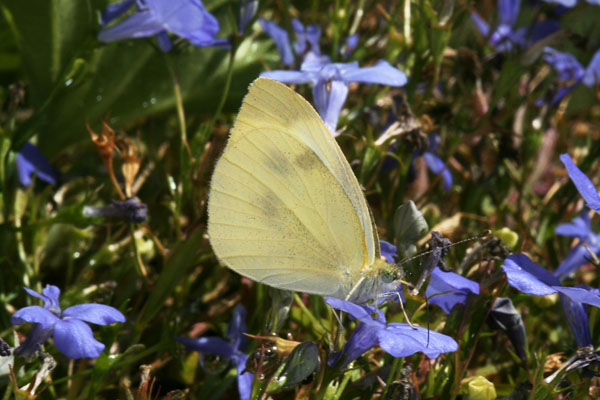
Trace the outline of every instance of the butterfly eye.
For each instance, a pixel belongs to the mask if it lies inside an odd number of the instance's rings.
[[[398,272],[393,269],[384,269],[382,272],[381,277],[383,282],[386,283],[390,283],[398,279],[398,274],[396,273]]]

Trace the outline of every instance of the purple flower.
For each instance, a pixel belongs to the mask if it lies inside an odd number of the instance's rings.
[[[545,47],[543,59],[556,70],[558,78],[562,86],[554,95],[551,101],[552,106],[556,104],[561,100],[581,83],[589,87],[600,84],[600,49],[595,53],[587,68],[584,68],[574,56],[568,53],[560,52],[550,47]]]
[[[421,155],[418,150],[413,153],[410,164],[409,175],[413,180],[416,175],[414,168],[414,161],[420,154],[424,159],[427,166],[431,172],[437,175],[442,174],[444,191],[448,192],[452,185],[453,179],[450,171],[446,166],[444,161],[434,153],[440,145],[440,135],[436,132],[428,134],[429,146]]]
[[[27,293],[44,301],[44,306],[31,306],[22,308],[12,315],[11,320],[12,325],[18,325],[24,322],[36,323],[27,339],[15,350],[16,354],[29,358],[34,354],[40,344],[52,335],[57,349],[71,359],[90,358],[98,358],[106,346],[95,339],[91,329],[85,322],[101,325],[111,324],[115,322],[124,322],[125,318],[121,312],[114,308],[106,305],[90,303],[73,306],[61,311],[59,304],[60,289],[52,285],[46,285],[41,295],[34,291],[26,288]]]
[[[283,65],[289,66],[293,64],[294,60],[294,55],[291,48],[290,43],[289,36],[286,30],[282,28],[275,23],[261,18],[259,18],[258,21],[262,29],[266,33],[272,38],[275,43],[275,45],[279,52]]]
[[[597,255],[600,251],[600,234],[592,233],[590,218],[588,212],[584,210],[579,217],[574,218],[571,223],[566,223],[558,225],[555,230],[556,234],[569,237],[578,237],[580,241],[569,253],[553,274],[560,280],[566,278],[569,274],[577,269],[582,265],[588,262],[589,254],[588,248]]]
[[[376,83],[393,86],[403,86],[407,81],[406,74],[392,66],[387,62],[382,60],[373,66],[361,68],[357,62],[343,63],[330,63],[327,58],[321,57],[319,58],[307,58],[302,64],[300,71],[292,71],[278,70],[264,72],[260,75],[282,82],[299,84],[306,83],[313,83],[313,97],[316,109],[332,133],[335,135],[338,118],[348,93],[348,86],[350,82],[360,82],[370,84]]]
[[[575,6],[578,2],[578,0],[542,0],[548,3],[552,3],[560,5],[564,7],[570,8]],[[587,0],[588,3],[593,4],[600,5],[600,0]]]
[[[474,23],[479,32],[489,40],[490,44],[494,46],[499,52],[511,52],[515,47],[522,48],[528,47],[532,43],[541,39],[558,30],[559,26],[556,22],[548,20],[537,22],[530,27],[523,27],[516,29],[514,27],[517,17],[520,11],[520,0],[498,0],[498,25],[492,32],[488,23],[483,20],[476,12],[472,11],[471,16]]]
[[[257,9],[259,4],[258,0],[240,0],[240,5],[238,23],[238,34],[241,35],[243,34],[247,26],[252,20],[256,14]]]
[[[216,36],[219,30],[219,24],[216,18],[208,12],[200,0],[126,0],[108,6],[102,14],[101,25],[103,26],[122,15],[135,3],[138,11],[119,23],[99,31],[98,40],[105,42],[111,42],[128,38],[135,38],[157,36],[158,44],[163,51],[168,51],[173,47],[168,35],[168,31],[186,39],[196,46],[217,46],[228,47],[227,39],[217,39]]]
[[[437,358],[441,353],[452,352],[458,350],[458,345],[451,337],[417,326],[413,327],[404,323],[386,323],[385,315],[382,311],[366,305],[359,305],[339,299],[328,297],[324,301],[332,307],[346,312],[361,322],[357,327],[344,347],[341,353],[335,353],[328,361],[329,366],[339,364],[342,369],[377,344],[385,351],[395,357],[406,357],[418,352],[423,352],[428,358]],[[372,314],[376,315],[375,319]]]
[[[575,164],[569,155],[565,153],[560,155],[560,158],[564,165],[571,180],[575,185],[578,191],[585,201],[588,208],[592,209],[598,213],[600,213],[600,197],[597,190],[591,181]]]
[[[438,266],[431,272],[431,277],[426,291],[426,295],[429,299],[429,303],[435,304],[442,308],[445,313],[449,314],[453,307],[457,304],[465,304],[470,293],[479,294],[480,289],[479,284],[452,272],[444,272]],[[449,292],[444,294],[437,295],[435,294]]]
[[[395,264],[396,263],[395,259],[397,256],[397,247],[390,243],[382,240],[380,240],[380,244],[381,254],[386,260],[387,262],[391,264]]]
[[[248,330],[245,323],[246,311],[242,305],[237,305],[234,310],[232,319],[228,325],[227,336],[229,340],[225,340],[219,337],[203,337],[195,339],[180,337],[176,337],[176,341],[182,344],[189,350],[197,351],[202,354],[209,354],[221,356],[228,360],[236,366],[238,387],[240,399],[245,400],[250,399],[253,374],[244,371],[246,367],[247,355],[241,351],[246,346],[247,337],[242,334]],[[202,356],[199,360],[201,366],[204,367]]]
[[[329,58],[321,55],[319,44],[321,33],[321,28],[317,25],[310,25],[306,27],[297,19],[292,19],[292,26],[297,40],[291,43],[288,32],[275,23],[261,18],[259,22],[263,30],[273,39],[278,50],[283,64],[290,67],[294,62],[294,52],[299,59],[307,60],[305,59],[323,58],[329,62]]]
[[[358,44],[359,37],[356,33],[351,35],[346,39],[343,54],[344,58],[348,58],[356,48]]]
[[[51,184],[55,184],[57,179],[54,171],[47,160],[39,150],[34,145],[27,141],[16,156],[16,164],[19,181],[23,186],[28,187],[31,185],[32,181],[31,174],[35,175],[42,180]]]
[[[591,336],[587,312],[584,305],[581,303],[573,300],[567,296],[561,294],[560,297],[562,306],[571,330],[573,333],[578,347],[583,347],[592,344]],[[579,286],[580,288],[589,289],[584,286]]]
[[[592,291],[582,288],[561,286],[561,282],[556,277],[539,265],[535,263],[523,254],[513,254],[506,258],[502,267],[507,276],[509,285],[525,293],[537,296],[543,296],[555,293],[560,293],[570,298],[571,300],[600,307],[600,296]]]

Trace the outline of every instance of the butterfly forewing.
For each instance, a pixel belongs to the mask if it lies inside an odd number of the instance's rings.
[[[364,198],[357,182],[333,138],[316,113],[307,102],[284,85],[260,77],[251,87],[245,99],[224,152],[214,170],[209,199],[209,236],[216,255],[228,266],[242,275],[275,287],[343,298],[359,278],[361,268],[370,264],[375,250],[371,222]],[[368,235],[363,227],[364,219],[368,222]]]

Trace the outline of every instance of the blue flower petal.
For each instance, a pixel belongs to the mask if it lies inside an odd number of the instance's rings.
[[[481,34],[483,36],[487,38],[490,34],[490,28],[488,23],[479,16],[479,14],[473,11],[472,13],[471,11],[471,18],[475,25],[477,29]]]
[[[30,289],[25,287],[24,289],[28,294],[32,296],[40,299],[44,301],[44,308],[53,312],[58,315],[61,309],[59,303],[60,289],[53,285],[46,285],[46,287],[42,290],[42,294],[38,294],[38,293]]]
[[[156,36],[159,47],[162,51],[167,52],[171,50],[173,46],[171,40],[167,31],[163,30],[164,31],[159,32]]]
[[[564,7],[572,8],[573,7],[576,5],[578,0],[543,0],[548,3],[553,3],[558,4]]]
[[[242,0],[240,3],[239,17],[238,28],[238,34],[241,35],[243,34],[247,26],[255,16],[258,9],[259,4],[258,0]]]
[[[241,305],[237,305],[234,309],[232,318],[228,326],[227,333],[227,337],[234,342],[233,347],[235,352],[236,351],[241,348],[244,348],[247,337],[243,333],[247,332],[247,327],[245,322],[246,316],[246,309]]]
[[[275,70],[273,71],[266,71],[261,73],[260,76],[265,77],[285,83],[293,83],[298,84],[309,83],[313,81],[313,75],[309,73],[300,71]]]
[[[561,263],[557,269],[553,274],[560,280],[562,280],[583,265],[589,262],[591,256],[588,251],[586,247],[581,244],[576,245],[569,253]],[[594,245],[588,244],[591,250],[597,254],[600,249],[599,247]]]
[[[469,293],[479,294],[479,284],[452,272],[444,272],[438,266],[432,271],[429,284],[426,291],[426,297],[430,297],[429,302],[437,305],[442,308],[445,313],[449,314],[453,307],[457,304],[465,304]],[[450,291],[452,292],[436,296],[437,293],[442,293]]]
[[[583,82],[586,86],[591,87],[596,85],[600,85],[600,49],[597,50],[589,64],[586,69],[583,76]]]
[[[579,287],[560,287],[558,286],[554,288],[561,293],[569,297],[570,299],[581,303],[588,304],[598,307],[600,307],[600,296],[590,290]]]
[[[581,215],[573,219],[570,223],[566,223],[560,224],[555,228],[555,233],[562,236],[572,237],[576,237],[582,240],[586,240],[592,233],[591,228],[591,221],[588,212],[584,210],[579,214]]]
[[[184,345],[189,350],[191,350],[206,354],[210,354],[222,356],[230,360],[233,358],[234,350],[231,343],[219,337],[203,337],[195,339],[180,337],[175,337],[176,341]]]
[[[71,359],[90,358],[98,358],[106,346],[95,339],[91,329],[87,324],[77,319],[68,319],[66,320],[58,320],[54,326],[53,336],[56,347],[64,354]]]
[[[153,36],[163,31],[164,27],[160,20],[158,20],[155,14],[149,10],[145,10],[133,14],[121,22],[111,27],[105,28],[98,33],[97,38],[103,42],[111,42],[131,38],[139,38]]]
[[[120,311],[113,307],[101,304],[89,303],[87,304],[82,304],[69,307],[63,311],[62,316],[74,318],[84,321],[100,325],[105,325],[117,322],[125,322],[125,317]]]
[[[345,82],[358,82],[370,84],[380,84],[392,86],[404,86],[407,82],[407,78],[405,73],[389,64],[386,60],[381,60],[371,67],[355,68],[342,68],[342,76]]]
[[[130,9],[133,4],[135,4],[135,0],[125,0],[120,2],[108,5],[102,13],[101,18],[100,25],[103,26],[118,18]]]
[[[582,66],[576,58],[572,54],[560,52],[550,47],[545,47],[543,59],[557,71],[558,77],[560,80],[577,82],[584,76],[584,70]]]
[[[273,40],[280,54],[281,60],[284,65],[291,65],[294,61],[294,56],[290,44],[289,36],[287,32],[276,24],[274,22],[259,18],[258,21],[264,32],[268,34]]]
[[[380,240],[380,245],[381,253],[384,257],[388,263],[393,264],[396,262],[395,259],[397,256],[397,247],[392,244],[382,240]]]
[[[502,267],[507,276],[509,284],[513,287],[525,293],[540,296],[556,293],[555,285],[561,285],[558,280],[542,267],[536,264],[523,254],[514,254],[506,258]]]
[[[48,329],[52,327],[59,319],[55,314],[44,308],[39,306],[29,306],[20,309],[14,313],[11,317],[11,323],[14,325],[19,325],[25,322],[31,322],[36,323],[41,325],[43,329]]]
[[[31,175],[34,174],[40,179],[50,184],[56,184],[56,175],[54,171],[47,160],[39,150],[33,144],[26,142],[16,156],[16,162],[18,177],[21,184],[26,187],[30,186],[32,181]]]
[[[597,190],[591,181],[574,163],[569,155],[565,153],[560,155],[561,160],[565,166],[568,174],[580,194],[586,202],[588,207],[600,213],[600,197]]]
[[[458,345],[454,339],[450,337],[422,327],[416,326],[414,328],[407,324],[399,323],[390,323],[386,328],[377,332],[380,347],[394,357],[404,357],[409,356],[417,352],[422,352],[429,358],[437,358],[441,353],[452,352],[458,350]]]
[[[570,327],[575,337],[578,347],[582,347],[593,344],[592,342],[590,330],[587,313],[584,306],[580,303],[571,299],[567,296],[561,294],[560,297],[563,309],[564,312]]]
[[[23,343],[22,343],[15,349],[14,353],[24,358],[29,359],[33,357],[38,350],[40,345],[46,341],[51,335],[53,331],[53,328],[44,329],[41,324],[35,324],[29,333],[27,337]]]
[[[246,369],[246,362],[248,357],[242,353],[238,353],[236,356],[237,382],[238,386],[238,391],[240,396],[240,400],[249,400],[251,395],[252,383],[254,377],[252,373],[243,371]]]
[[[338,364],[340,369],[345,369],[347,365],[358,358],[367,351],[378,344],[379,340],[377,335],[378,331],[384,329],[383,326],[374,326],[361,323],[356,328],[340,353],[333,353],[328,360],[328,365],[331,366]]]
[[[520,0],[498,0],[499,21],[499,25],[507,25],[512,27],[515,23],[520,10]]]
[[[328,83],[325,81],[318,82],[313,88],[313,96],[315,104],[315,108],[331,132],[335,134],[340,113],[348,93],[348,87],[346,83],[338,80],[333,80]]]
[[[331,297],[325,298],[325,303],[332,307],[346,312],[356,319],[368,325],[381,327],[385,326],[385,322],[386,322],[384,313],[380,310],[376,310],[374,307],[362,304],[361,306],[354,303]],[[376,321],[371,315],[376,312],[378,316]]]

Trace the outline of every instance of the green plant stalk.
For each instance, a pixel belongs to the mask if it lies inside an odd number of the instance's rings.
[[[226,75],[225,86],[218,106],[213,117],[209,132],[212,133],[215,125],[220,116],[225,104],[230,89],[233,73],[233,69],[235,62],[235,55],[237,51],[238,47],[237,40],[233,45],[230,55],[228,63],[228,67]]]

